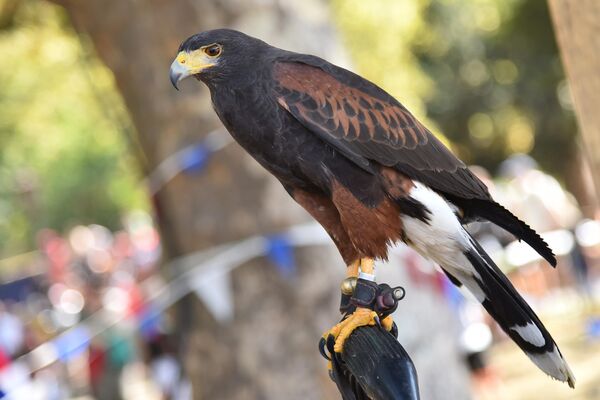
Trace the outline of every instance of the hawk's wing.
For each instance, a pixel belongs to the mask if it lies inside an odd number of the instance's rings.
[[[351,72],[335,66],[317,57],[289,54],[275,63],[273,73],[275,81],[274,91],[280,105],[290,113],[309,130],[316,134],[359,166],[370,171],[374,171],[372,164],[376,163],[393,168],[441,193],[464,211],[467,219],[477,217],[485,218],[524,240],[553,265],[557,265],[555,257],[541,237],[527,225],[492,199],[485,185],[400,103],[376,85]]]
[[[279,103],[304,125],[363,168],[368,168],[371,162],[395,168],[413,179],[418,180],[441,192],[467,199],[491,199],[486,186],[400,103],[377,86],[350,72],[324,62],[317,58],[307,57],[307,60],[324,63],[320,66],[307,64],[305,60],[298,62],[278,61],[274,67],[275,89]]]

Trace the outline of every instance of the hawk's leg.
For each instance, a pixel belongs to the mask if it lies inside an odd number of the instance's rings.
[[[393,326],[393,321],[387,313],[381,321],[377,312],[378,294],[381,294],[381,290],[375,282],[375,273],[374,260],[369,258],[363,258],[348,266],[347,277],[342,284],[342,299],[340,307],[340,311],[346,314],[345,318],[324,335],[325,339],[331,337],[335,340],[334,351],[338,353],[342,352],[345,341],[352,333],[357,328],[363,326],[370,326],[380,323],[386,330],[391,331]]]
[[[346,274],[346,278],[342,281],[341,288],[340,312],[344,315],[351,313],[355,308],[351,301],[356,285],[358,277],[360,264],[360,258],[347,267]]]

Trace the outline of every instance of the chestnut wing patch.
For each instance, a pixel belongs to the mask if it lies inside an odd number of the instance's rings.
[[[372,171],[372,162],[397,169],[415,179],[420,180],[437,190],[461,197],[489,199],[487,188],[425,127],[401,104],[371,83],[347,71],[338,69],[335,76],[319,67],[300,62],[279,61],[274,68],[275,94],[280,105],[289,112],[300,122],[362,168]],[[345,83],[341,73],[348,73],[348,81],[360,84],[363,88],[368,85],[375,95]]]

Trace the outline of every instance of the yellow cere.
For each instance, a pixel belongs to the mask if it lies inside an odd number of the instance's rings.
[[[198,49],[193,51],[189,53],[182,50],[176,57],[177,62],[183,66],[192,73],[196,73],[215,64],[215,60],[205,54],[202,49]]]
[[[181,64],[185,64],[186,62],[187,57],[187,53],[182,51],[182,52],[179,53],[176,58],[177,62],[178,62]]]

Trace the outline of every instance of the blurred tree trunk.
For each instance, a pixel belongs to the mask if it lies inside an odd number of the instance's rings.
[[[52,0],[65,7],[77,31],[90,39],[103,62],[113,71],[117,85],[131,114],[149,170],[178,149],[195,142],[220,125],[211,108],[207,88],[193,80],[184,82],[179,93],[171,87],[168,77],[169,66],[181,41],[193,33],[227,25],[270,40],[276,45],[319,54],[339,62],[341,51],[329,22],[327,6],[322,0],[300,2],[242,1],[74,0]],[[235,320],[228,324],[218,324],[194,295],[179,303],[177,330],[181,335],[180,350],[197,399],[319,399],[340,397],[326,374],[326,364],[318,354],[316,345],[321,333],[338,319],[339,284],[344,272],[342,260],[331,247],[298,252],[298,263],[301,267],[296,279],[288,281],[281,278],[273,266],[256,261],[233,271]],[[180,175],[155,197],[162,237],[169,257],[173,258],[208,247],[259,233],[275,232],[293,223],[307,219],[307,215],[288,197],[284,190],[234,143],[220,151],[201,174],[194,176]],[[456,350],[450,350],[454,357],[426,368],[426,376],[431,377],[431,386],[442,385],[464,395],[465,379],[447,371],[461,371]],[[440,328],[438,345],[452,349],[453,337]],[[423,333],[435,335],[424,323],[416,323],[411,328],[423,327]],[[420,344],[430,352],[433,347]]]
[[[600,204],[600,115],[598,111],[600,107],[600,40],[600,3],[596,0],[582,0],[577,2],[566,0],[549,0],[549,3],[563,62],[566,70],[583,140],[582,152],[588,161],[595,188],[593,202],[597,211]]]

